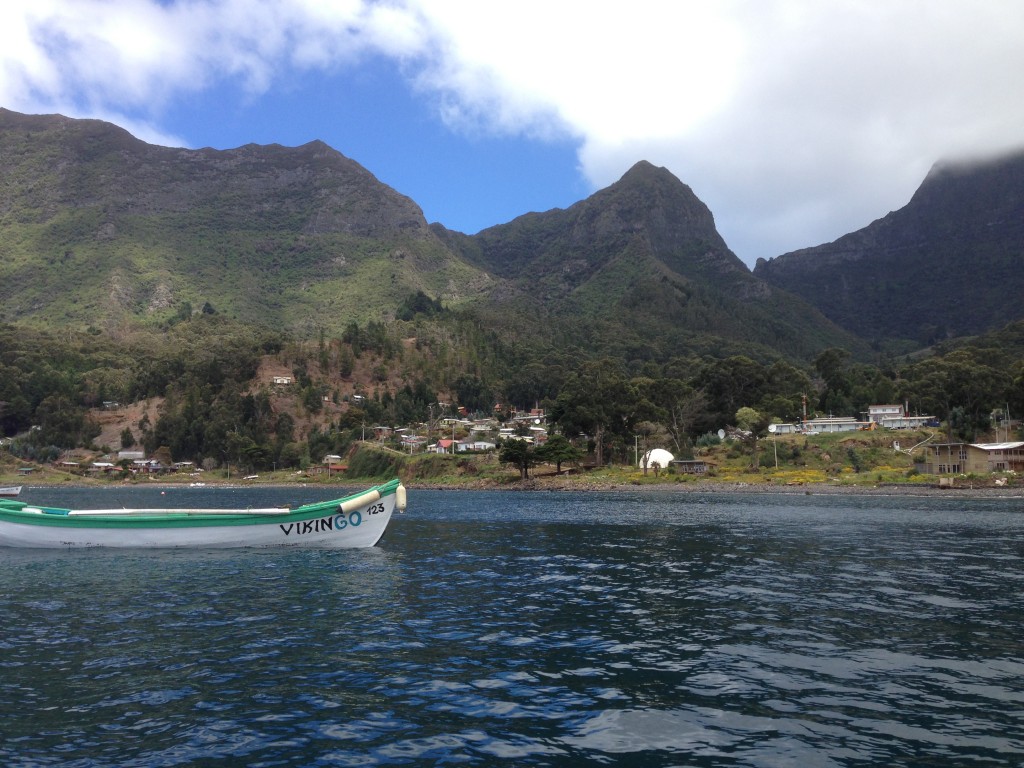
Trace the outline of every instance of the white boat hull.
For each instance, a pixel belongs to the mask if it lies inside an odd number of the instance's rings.
[[[384,533],[400,498],[404,508],[404,488],[398,493],[389,484],[383,495],[371,491],[336,502],[301,507],[293,512],[286,510],[203,510],[157,510],[135,511],[115,510],[65,511],[61,514],[47,513],[43,508],[23,507],[18,514],[0,509],[0,546],[32,548],[59,548],[64,549],[106,547],[131,548],[204,548],[269,547],[355,548],[375,546]]]

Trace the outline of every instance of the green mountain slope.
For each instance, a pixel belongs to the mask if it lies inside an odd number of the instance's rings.
[[[0,321],[107,331],[139,324],[157,326],[199,311],[221,313],[241,322],[283,330],[305,339],[322,332],[337,336],[349,323],[393,320],[408,296],[420,292],[531,357],[555,350],[658,360],[685,354],[811,357],[828,345],[860,350],[859,342],[802,301],[752,276],[717,234],[712,214],[690,189],[666,170],[641,161],[616,183],[568,209],[527,215],[471,237],[426,224],[418,206],[321,141],[294,148],[249,145],[231,150],[187,150],[148,145],[115,126],[100,121],[24,115],[0,109]]]
[[[950,337],[983,332],[1024,317],[1024,304],[1019,300],[1024,286],[1024,152],[978,164],[937,164],[905,207],[831,243],[789,253],[757,264],[753,273],[771,284],[802,296],[836,323],[867,339],[904,338],[924,344]]]
[[[806,358],[826,346],[845,346],[858,351],[861,343],[833,325],[808,304],[755,278],[728,248],[715,228],[712,214],[690,189],[666,170],[641,161],[617,182],[567,209],[529,214],[469,237],[440,233],[466,260],[505,280],[492,290],[492,300],[523,312],[524,322],[546,334],[561,333],[564,343],[601,344],[608,351],[652,357],[686,353],[770,355],[780,353]]]
[[[318,141],[296,148],[251,145],[228,151],[174,149],[147,145],[108,123],[51,116],[27,116],[0,109],[0,291],[4,320],[46,325],[63,324],[105,326],[129,320],[162,319],[186,306],[222,311],[241,320],[310,333],[314,328],[341,329],[347,322],[387,318],[402,299],[418,289],[456,303],[481,275],[451,254],[432,233],[415,203],[381,183],[356,163]]]

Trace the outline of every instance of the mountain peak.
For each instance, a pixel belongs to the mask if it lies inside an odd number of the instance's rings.
[[[639,160],[621,176],[622,180],[648,178],[654,174],[663,173],[673,176],[666,168],[657,166],[646,160]]]
[[[561,286],[559,290],[572,292],[617,259],[648,259],[654,271],[667,271],[684,279],[698,278],[718,283],[723,280],[753,282],[748,269],[727,247],[717,230],[710,210],[688,187],[666,169],[643,160],[633,165],[618,181],[564,210],[560,209],[520,217],[509,224],[492,227],[471,238],[474,245],[467,257],[497,275],[510,277],[527,273],[537,276],[547,275]]]
[[[980,333],[1021,317],[1019,296],[1024,284],[1020,268],[1022,225],[1024,218],[1024,151],[979,162],[936,162],[906,206],[831,243],[786,254],[757,264],[753,273],[775,286],[800,294],[836,322],[857,334],[872,339],[901,338],[928,344],[947,336]]]
[[[618,220],[623,229],[634,232],[643,231],[655,251],[667,254],[690,251],[699,243],[706,250],[715,251],[746,271],[739,260],[729,249],[717,230],[711,211],[697,196],[690,187],[681,181],[668,169],[656,166],[644,159],[635,164],[615,183],[594,195],[582,204],[603,210],[603,218],[612,217]]]
[[[693,200],[699,201],[688,186],[681,181],[667,168],[655,165],[645,160],[640,160],[627,170],[617,181],[608,188],[638,186],[643,188],[662,187],[667,190],[675,189],[677,193],[685,193]]]

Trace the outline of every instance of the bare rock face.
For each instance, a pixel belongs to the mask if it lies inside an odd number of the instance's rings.
[[[905,207],[831,243],[787,253],[770,260],[759,260],[753,273],[770,284],[802,296],[838,324],[867,339],[902,338],[928,344],[949,336],[979,333],[1024,317],[1024,304],[1019,300],[1024,284],[1024,152],[980,163],[937,163]]]
[[[174,305],[174,297],[169,285],[165,283],[160,283],[155,288],[149,300],[148,307],[148,312],[155,312],[168,309]]]

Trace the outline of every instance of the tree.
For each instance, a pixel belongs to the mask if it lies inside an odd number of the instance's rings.
[[[556,475],[561,473],[561,466],[563,462],[577,463],[583,456],[583,452],[575,446],[562,434],[551,435],[545,444],[534,449],[534,456],[541,461],[556,463]]]
[[[504,463],[513,464],[519,469],[522,480],[527,480],[529,468],[536,465],[537,457],[533,448],[526,440],[513,438],[503,441],[499,453],[499,460]]]
[[[690,435],[699,419],[705,415],[708,407],[707,397],[702,391],[694,389],[679,379],[672,378],[654,379],[648,396],[659,412],[658,418],[664,425],[671,439],[677,455],[683,454],[684,448],[690,446]]]
[[[820,410],[825,413],[848,413],[853,407],[849,396],[852,388],[852,384],[847,369],[850,353],[845,350],[837,348],[829,348],[820,353],[814,361],[814,366],[824,383],[824,388],[819,399],[818,405]]]
[[[766,384],[765,369],[758,363],[745,356],[734,356],[721,360],[709,360],[698,370],[694,380],[699,382],[707,398],[707,416],[699,426],[703,430],[712,430],[732,418],[738,408],[746,404],[759,402],[765,394]]]
[[[51,395],[42,400],[36,410],[35,416],[39,423],[40,429],[32,432],[32,441],[38,445],[52,445],[69,448],[82,444],[91,430],[87,423],[84,409],[74,403],[68,398],[58,395]]]
[[[644,458],[642,462],[643,466],[643,474],[646,476],[648,468],[647,460],[649,455],[648,446],[648,440],[659,432],[659,425],[649,421],[642,421],[636,424],[636,432],[638,436],[642,437],[642,446]]]
[[[921,361],[906,370],[900,388],[901,395],[919,408],[946,420],[952,433],[953,425],[953,410],[958,409],[955,417],[957,434],[968,440],[988,427],[990,410],[1006,403],[1007,393],[1012,391],[1012,377],[1009,373],[991,366],[970,351],[962,349],[946,355]]]
[[[493,402],[493,398],[479,377],[469,374],[461,374],[455,381],[452,388],[459,404],[471,411],[487,411]]]
[[[173,465],[173,457],[170,448],[167,446],[161,446],[155,450],[152,456],[153,459],[159,462],[162,467],[167,468]]]
[[[785,421],[797,421],[802,419],[804,410],[803,405],[803,397],[815,390],[811,380],[806,372],[783,360],[777,360],[766,371],[768,380],[766,393],[757,406],[757,410],[776,416]]]
[[[765,415],[750,407],[742,407],[736,413],[735,418],[737,427],[747,433],[743,439],[746,444],[750,446],[752,457],[752,466],[756,470],[759,466],[759,455],[757,445],[759,437],[763,436],[767,430],[770,417]]]
[[[551,420],[560,425],[563,434],[587,433],[594,437],[597,464],[603,465],[605,460],[604,446],[607,434],[632,442],[635,422],[651,414],[653,407],[640,393],[635,385],[624,377],[620,363],[612,359],[586,362],[578,372],[570,375],[555,401],[550,414]]]

